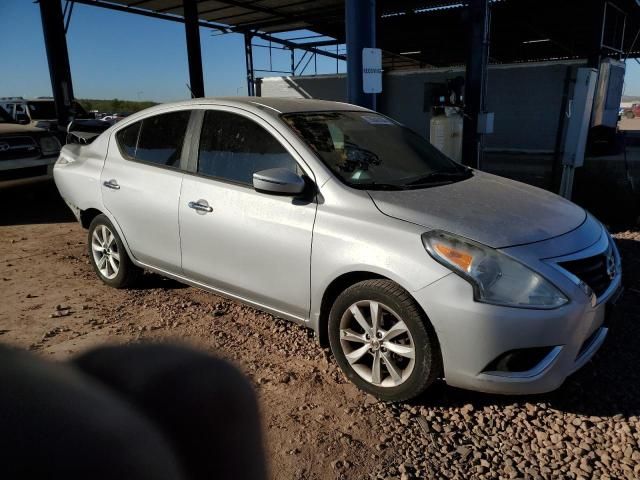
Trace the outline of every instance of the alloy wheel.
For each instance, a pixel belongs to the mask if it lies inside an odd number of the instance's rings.
[[[340,321],[340,345],[347,360],[355,372],[364,380],[378,387],[396,387],[406,381],[412,373],[415,363],[415,345],[409,329],[403,320],[391,309],[380,302],[369,300],[365,300],[354,303],[344,313]]]
[[[92,251],[95,264],[99,272],[107,279],[112,279],[117,276],[120,268],[120,254],[115,236],[106,225],[98,225],[93,232],[92,237]]]

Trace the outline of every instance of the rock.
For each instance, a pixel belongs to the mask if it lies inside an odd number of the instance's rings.
[[[537,440],[540,445],[542,445],[544,442],[548,440],[549,436],[547,432],[543,431],[536,431],[535,434]]]
[[[461,460],[465,461],[469,457],[472,452],[471,448],[470,448],[466,446],[460,446],[456,448],[456,452],[460,455]]]
[[[50,314],[50,318],[56,318],[65,317],[70,315],[74,312],[68,307],[61,307],[59,304],[57,307],[56,305],[56,310],[54,313]]]
[[[364,401],[364,404],[368,406],[374,405],[378,403],[379,402],[377,398],[372,395],[368,394],[367,394]]]

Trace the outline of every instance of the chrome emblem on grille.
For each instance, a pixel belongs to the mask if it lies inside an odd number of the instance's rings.
[[[0,152],[8,151],[10,149],[10,145],[7,143],[0,143]]]
[[[607,255],[606,262],[606,272],[610,280],[614,279],[617,273],[617,269],[615,259],[613,252],[611,252]]]

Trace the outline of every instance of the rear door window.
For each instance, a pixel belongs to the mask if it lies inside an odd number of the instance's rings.
[[[135,156],[138,138],[141,122],[137,122],[121,130],[116,133],[116,141],[124,158],[131,160],[135,160]]]
[[[243,116],[229,112],[209,110],[205,113],[200,140],[198,160],[198,173],[242,184],[252,185],[253,173],[266,169],[277,168],[286,168],[297,173],[301,172],[296,162],[280,142],[270,133],[255,122]]]
[[[178,111],[149,117],[142,120],[135,155],[135,160],[162,166],[179,167],[183,144],[190,116],[191,111]]]

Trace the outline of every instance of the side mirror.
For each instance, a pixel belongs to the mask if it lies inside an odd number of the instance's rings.
[[[304,191],[306,184],[304,179],[295,173],[285,168],[274,168],[253,173],[253,185],[255,190],[266,193],[285,195],[298,195]]]

